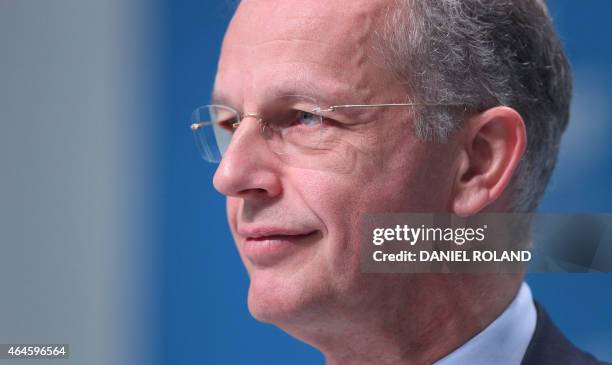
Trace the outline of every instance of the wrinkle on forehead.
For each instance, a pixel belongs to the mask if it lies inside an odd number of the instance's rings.
[[[252,0],[242,2],[233,20],[226,38],[227,43],[235,45],[244,45],[253,46],[268,42],[272,39],[276,40],[299,39],[306,41],[331,43],[337,45],[342,42],[351,45],[366,45],[370,37],[374,34],[382,16],[386,13],[390,0],[362,0],[340,1],[328,0],[324,1],[316,0],[279,0],[275,1],[265,0]]]
[[[374,102],[375,98],[389,83],[385,70],[372,60],[374,56],[371,40],[390,0],[354,0],[350,1],[288,0],[277,1],[265,0],[246,0],[241,3],[225,38],[218,73],[218,87],[225,88],[228,84],[224,80],[237,79],[235,73],[240,72],[240,87],[244,93],[264,92],[268,82],[279,82],[278,75],[301,80],[311,80],[337,98],[336,103],[365,103]]]

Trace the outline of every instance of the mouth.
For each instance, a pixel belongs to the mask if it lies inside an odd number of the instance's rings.
[[[276,234],[260,236],[255,236],[247,237],[246,240],[249,241],[264,242],[268,241],[273,242],[279,242],[287,240],[297,240],[308,237],[314,234],[316,232],[314,231],[302,234]]]
[[[303,249],[316,239],[319,235],[317,230],[303,231],[281,230],[273,229],[259,229],[239,232],[240,236],[244,237],[242,248],[244,254],[248,260],[255,265],[260,266],[270,266],[279,262],[285,258]]]

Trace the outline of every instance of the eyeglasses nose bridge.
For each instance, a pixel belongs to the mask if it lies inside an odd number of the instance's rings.
[[[259,114],[255,113],[245,113],[240,116],[240,120],[237,122],[232,124],[232,126],[235,130],[246,118],[256,118],[257,120],[257,122],[262,122],[263,120],[261,116]]]

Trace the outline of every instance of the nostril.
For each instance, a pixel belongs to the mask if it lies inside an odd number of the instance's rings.
[[[251,188],[249,189],[245,189],[239,192],[238,194],[241,195],[253,194],[254,195],[267,195],[268,193],[266,189],[262,188]]]

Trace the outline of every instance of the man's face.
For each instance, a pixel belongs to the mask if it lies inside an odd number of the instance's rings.
[[[335,308],[349,308],[383,300],[385,286],[359,273],[359,247],[360,217],[365,212],[448,211],[455,169],[453,141],[443,144],[423,143],[415,138],[409,108],[358,108],[326,114],[325,127],[335,129],[342,138],[342,151],[325,157],[313,156],[313,163],[306,167],[289,163],[268,148],[254,119],[248,119],[238,128],[214,178],[215,189],[227,196],[228,221],[238,249],[250,276],[249,309],[257,319],[280,324],[307,321],[315,315],[332,314]],[[396,103],[406,101],[405,89],[383,69],[383,63],[373,50],[377,44],[373,38],[387,9],[386,1],[246,0],[240,6],[225,37],[214,92],[242,113],[257,113],[279,93],[305,95],[316,98],[322,106],[345,104]]]

